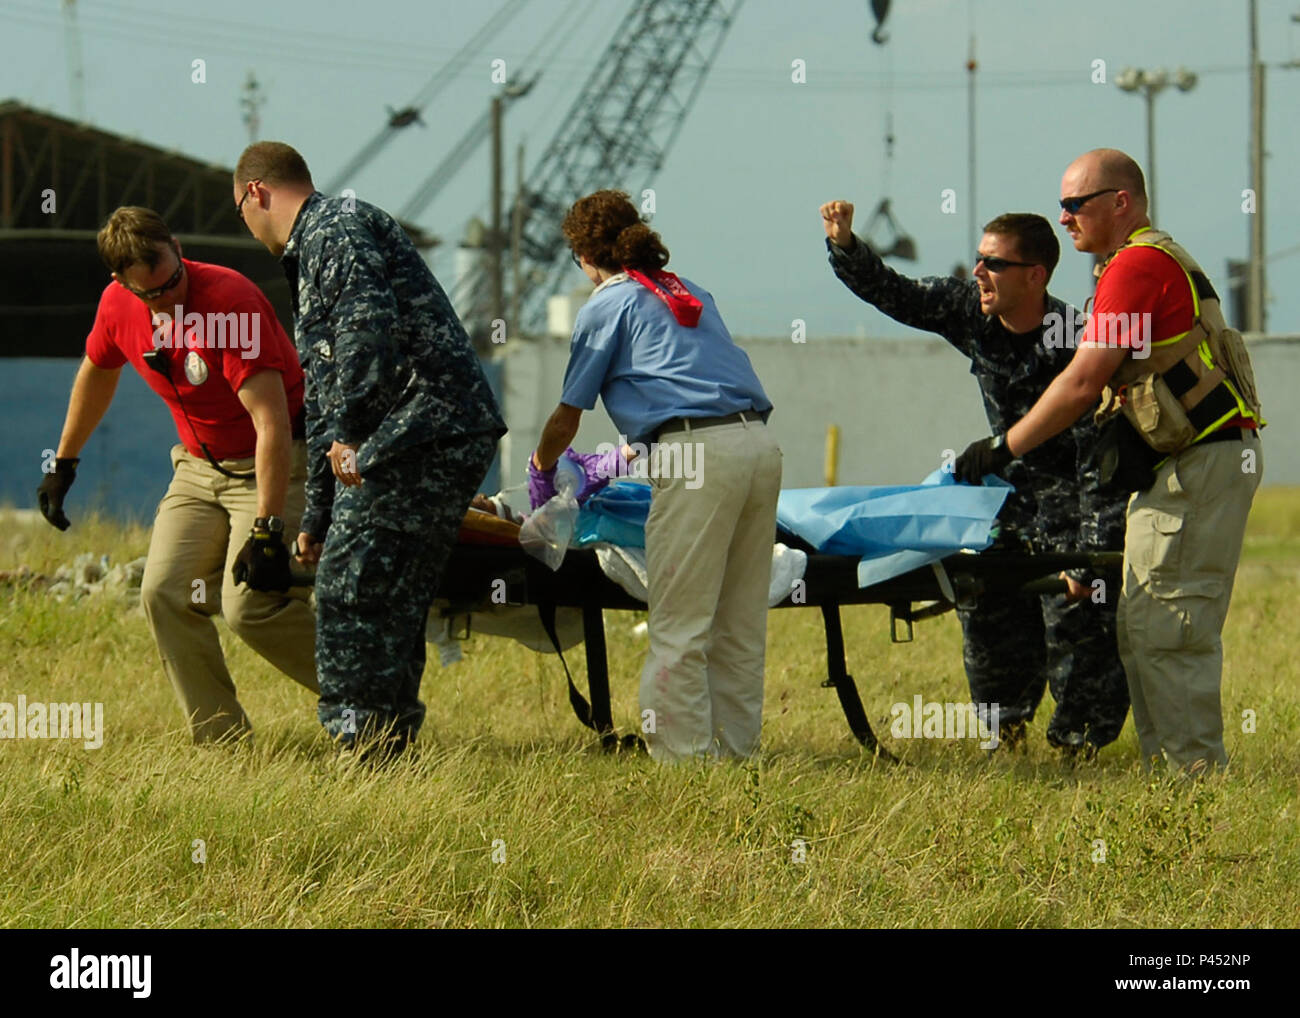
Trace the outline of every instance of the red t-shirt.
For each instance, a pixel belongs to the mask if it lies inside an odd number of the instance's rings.
[[[1188,278],[1177,261],[1165,251],[1149,246],[1135,246],[1122,249],[1107,267],[1098,282],[1092,311],[1082,342],[1107,344],[1108,334],[1096,335],[1096,326],[1111,319],[1133,321],[1129,316],[1150,313],[1150,334],[1144,341],[1159,342],[1190,330],[1195,320],[1193,296]],[[1225,422],[1222,427],[1256,427],[1254,422],[1239,416]]]
[[[177,314],[174,308],[158,321],[139,298],[114,281],[101,294],[96,319],[86,343],[86,355],[97,367],[111,371],[129,361],[149,385],[170,407],[181,443],[194,455],[203,458],[202,441],[218,460],[253,456],[257,435],[251,418],[236,393],[249,377],[267,369],[279,371],[283,377],[291,421],[299,416],[303,401],[303,374],[295,350],[263,292],[241,273],[217,265],[184,260],[190,284],[181,323],[170,321]],[[156,349],[165,359],[174,385],[144,362],[145,353]]]

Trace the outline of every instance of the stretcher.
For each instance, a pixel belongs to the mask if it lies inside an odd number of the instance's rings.
[[[858,556],[809,553],[803,581],[777,608],[818,607],[824,623],[828,676],[820,685],[835,690],[852,734],[862,746],[880,756],[893,759],[870,727],[853,675],[848,672],[840,613],[843,604],[884,604],[890,608],[891,640],[910,643],[915,621],[940,615],[986,593],[1065,593],[1065,582],[1055,577],[1063,570],[1085,568],[1094,574],[1120,569],[1121,552],[1031,553],[988,551],[954,554],[927,566],[866,587],[858,587]],[[570,549],[556,572],[526,554],[514,539],[463,530],[443,572],[438,592],[444,616],[459,617],[492,604],[535,605],[558,655],[564,660],[554,629],[555,610],[563,607],[581,609],[589,699],[579,692],[565,663],[571,705],[579,721],[599,736],[603,747],[610,750],[636,742],[636,735],[619,736],[612,721],[603,610],[646,610],[646,604],[630,595],[604,574],[592,549]]]

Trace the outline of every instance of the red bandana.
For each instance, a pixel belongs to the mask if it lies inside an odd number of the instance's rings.
[[[663,301],[672,312],[677,322],[692,329],[697,326],[702,312],[702,302],[692,294],[675,274],[660,270],[654,272],[651,277],[636,270],[626,268],[622,269],[629,277],[648,289]]]

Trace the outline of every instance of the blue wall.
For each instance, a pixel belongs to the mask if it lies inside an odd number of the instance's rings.
[[[76,481],[64,506],[75,527],[78,516],[96,508],[118,519],[150,520],[170,480],[169,448],[178,440],[169,410],[129,366],[123,370],[113,404],[82,453]],[[40,484],[43,450],[56,449],[79,360],[66,358],[0,358],[0,370],[6,378],[4,402],[0,405],[0,434],[9,453],[8,469],[0,472],[0,503],[20,508],[36,508],[36,488]],[[503,367],[499,361],[482,365],[499,402],[502,398]],[[495,460],[482,488],[489,493],[498,490],[499,465]]]

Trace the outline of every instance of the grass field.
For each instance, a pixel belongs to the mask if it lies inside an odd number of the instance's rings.
[[[94,751],[70,740],[0,741],[0,925],[13,927],[454,926],[1290,927],[1300,915],[1300,672],[1294,650],[1300,594],[1300,490],[1264,489],[1257,498],[1225,636],[1224,709],[1231,769],[1195,784],[1141,771],[1132,727],[1093,764],[1067,769],[1044,742],[1047,699],[1023,753],[985,755],[973,741],[889,740],[889,705],[896,701],[965,699],[959,632],[953,616],[918,624],[915,644],[891,646],[884,607],[845,609],[848,660],[874,725],[908,765],[879,764],[857,750],[824,677],[824,644],[816,611],[780,611],[770,616],[763,757],[754,765],[658,767],[643,757],[603,755],[571,715],[559,662],[506,641],[472,638],[463,662],[444,670],[431,661],[422,690],[429,712],[416,755],[378,773],[338,767],[314,719],[314,700],[223,631],[230,663],[258,737],[253,748],[225,749],[190,746],[142,616],[104,596],[59,604],[44,594],[0,587],[0,701],[102,701],[105,744]],[[47,573],[84,551],[110,552],[116,562],[144,554],[148,532],[79,518],[67,534],[0,514],[0,571],[22,564]],[[644,639],[632,635],[633,614],[606,613],[616,725],[632,730]],[[1254,711],[1256,731],[1241,730],[1246,710]],[[584,663],[580,647],[569,658],[579,675]]]

